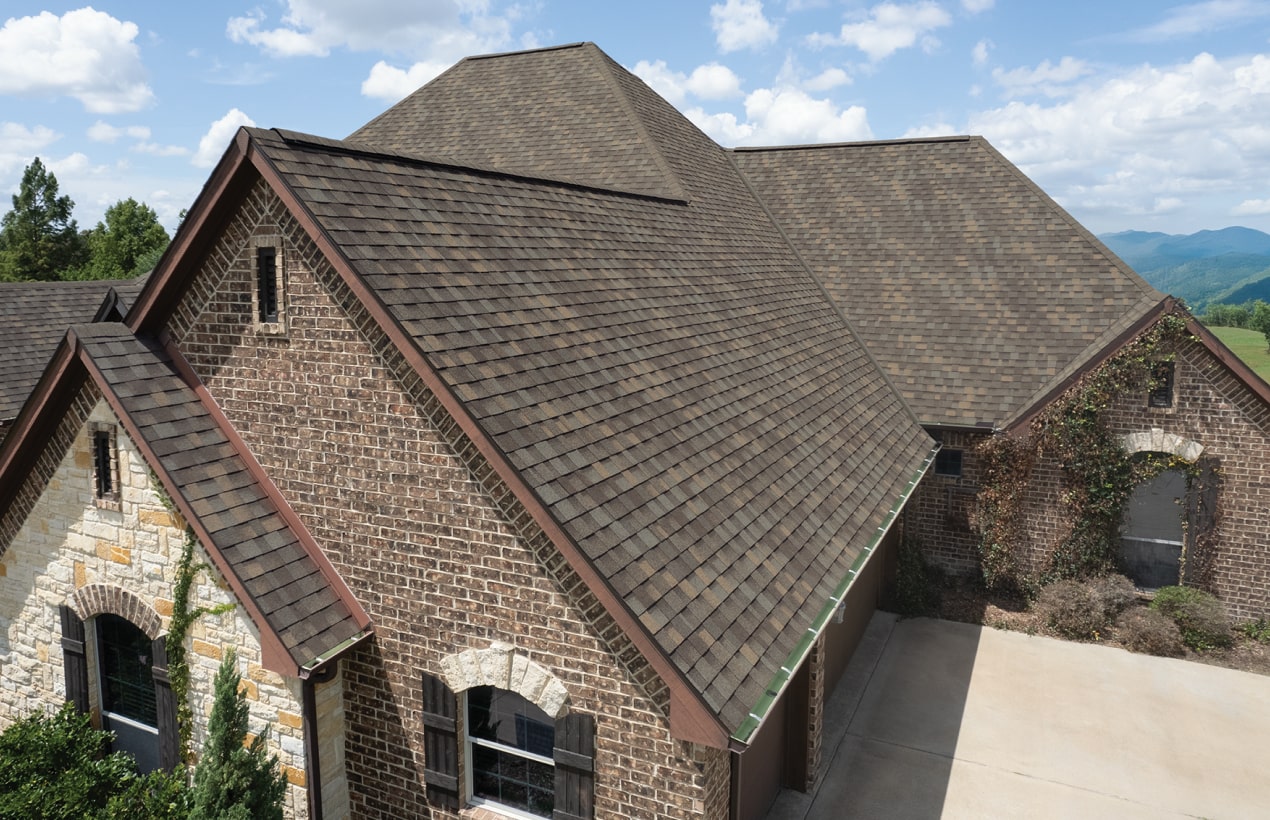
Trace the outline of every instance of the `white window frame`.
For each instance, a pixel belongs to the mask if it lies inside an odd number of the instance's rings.
[[[464,742],[462,765],[464,781],[464,800],[467,805],[478,807],[521,820],[545,820],[541,815],[533,814],[522,809],[485,798],[475,796],[473,785],[474,763],[473,746],[478,745],[547,765],[555,769],[555,759],[535,754],[521,749],[481,738],[473,738],[469,732],[468,690],[461,692],[461,710],[463,738]],[[524,697],[518,692],[492,685],[493,689]],[[525,700],[532,705],[532,701]]]

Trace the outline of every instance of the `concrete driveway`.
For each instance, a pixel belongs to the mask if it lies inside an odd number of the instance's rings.
[[[768,820],[842,820],[846,818],[1270,818],[1270,678],[1190,662],[1137,655],[1115,649],[927,619],[897,621],[893,616],[879,612],[827,708],[824,763],[817,793],[781,792]]]

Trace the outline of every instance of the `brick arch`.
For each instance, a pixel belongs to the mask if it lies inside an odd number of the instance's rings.
[[[1197,461],[1205,449],[1199,442],[1171,433],[1167,433],[1158,427],[1150,430],[1131,433],[1121,436],[1121,442],[1128,453],[1155,452],[1171,454],[1191,462]]]
[[[557,719],[567,712],[569,694],[566,685],[548,669],[516,652],[515,647],[508,644],[495,642],[485,649],[471,649],[448,656],[441,661],[442,677],[455,694],[477,686],[491,686],[520,694],[552,718]]]
[[[162,633],[162,619],[155,609],[138,596],[122,588],[107,584],[91,584],[76,590],[70,597],[69,604],[82,621],[101,614],[114,614],[127,620],[139,628],[152,640],[158,638]]]

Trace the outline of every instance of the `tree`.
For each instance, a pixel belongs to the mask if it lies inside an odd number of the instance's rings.
[[[68,273],[65,278],[84,279],[115,279],[128,278],[150,271],[169,242],[168,234],[160,223],[154,210],[130,197],[113,205],[106,210],[103,221],[85,234],[90,257],[86,264]]]
[[[86,257],[86,248],[72,216],[74,204],[69,196],[59,196],[57,177],[37,158],[25,169],[18,193],[12,197],[13,209],[0,218],[0,279],[16,280],[21,279],[54,280],[60,278],[63,272],[82,264]]]
[[[286,781],[279,769],[277,756],[265,755],[265,732],[255,737],[249,746],[245,746],[248,729],[248,704],[239,688],[241,680],[237,670],[235,653],[231,650],[226,654],[215,678],[213,707],[208,724],[208,735],[201,758],[195,770],[190,820],[281,820]]]
[[[1258,299],[1252,305],[1249,327],[1254,330],[1261,332],[1265,337],[1267,344],[1267,348],[1270,349],[1270,304],[1262,300]]]

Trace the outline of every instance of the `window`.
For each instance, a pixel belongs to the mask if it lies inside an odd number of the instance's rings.
[[[283,256],[280,236],[260,236],[252,240],[252,264],[254,268],[254,287],[252,295],[254,322],[258,330],[279,335],[285,331],[285,296]]]
[[[554,722],[544,712],[517,693],[488,686],[468,689],[466,723],[471,798],[473,803],[490,802],[502,807],[516,809],[530,816],[551,817],[554,809],[555,774],[553,756],[555,733]]]
[[[95,425],[91,432],[91,443],[94,473],[93,477],[95,496],[98,506],[117,509],[119,497],[119,479],[115,432],[113,427],[106,425]]]
[[[940,476],[961,477],[963,468],[963,450],[945,448],[940,449],[936,456],[935,465],[935,474]]]
[[[1148,395],[1148,408],[1169,408],[1173,406],[1174,381],[1175,366],[1173,362],[1157,362],[1152,369],[1150,388]]]
[[[99,690],[101,695],[103,726],[115,734],[111,750],[130,752],[143,772],[160,768],[160,753],[158,707],[153,669],[154,664],[153,643],[141,630],[125,619],[112,614],[103,614],[96,618]]]

